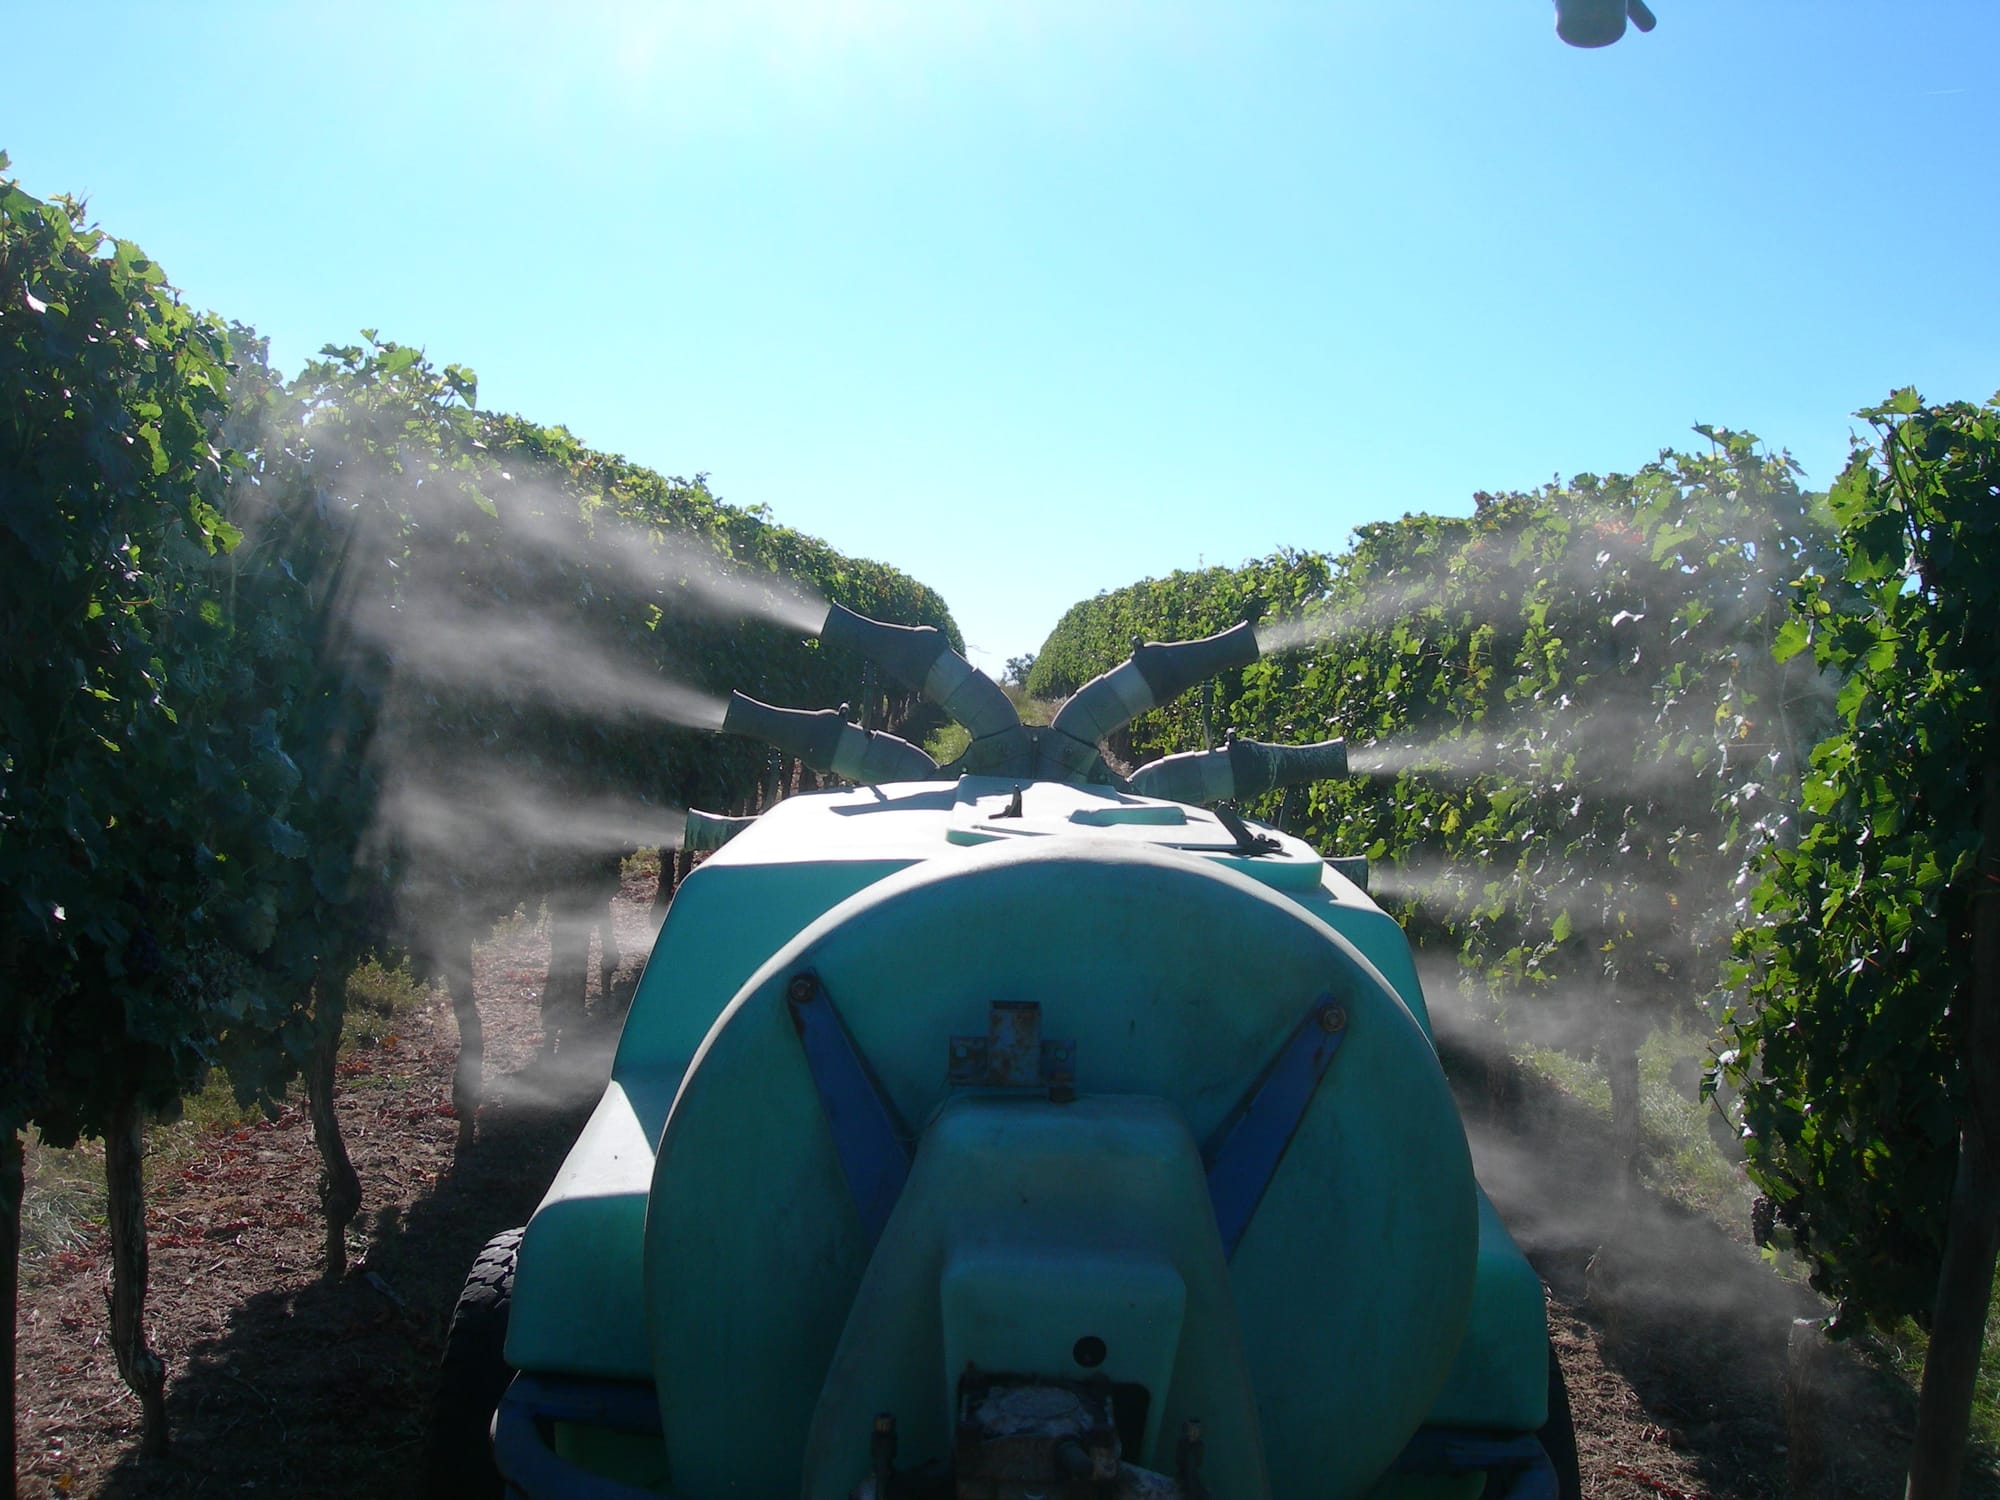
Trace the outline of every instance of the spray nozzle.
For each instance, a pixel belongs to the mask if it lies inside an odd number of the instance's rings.
[[[1192,641],[1165,644],[1148,642],[1134,650],[1131,661],[1150,688],[1155,704],[1167,702],[1196,684],[1230,668],[1248,665],[1256,661],[1260,653],[1253,623],[1247,619],[1220,633]]]
[[[1249,740],[1231,740],[1223,749],[1164,757],[1138,769],[1130,779],[1129,790],[1139,795],[1198,805],[1257,796],[1280,787],[1340,778],[1349,774],[1345,741],[1331,740],[1303,746],[1284,746]]]
[[[822,640],[830,644],[850,646],[860,654],[882,666],[894,678],[907,687],[919,689],[938,653],[951,649],[942,632],[933,626],[906,626],[873,620],[836,603],[830,605],[827,618],[819,633]]]
[[[800,759],[813,768],[869,785],[896,780],[922,780],[935,776],[938,764],[923,750],[898,737],[845,721],[838,712],[788,709],[767,705],[738,692],[731,694],[722,726],[724,732],[762,740]]]
[[[687,810],[685,826],[680,847],[688,851],[709,851],[719,848],[756,821],[756,816],[738,816],[716,813],[691,808]]]

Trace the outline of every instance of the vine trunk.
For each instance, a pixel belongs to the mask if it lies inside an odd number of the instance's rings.
[[[127,1088],[117,1100],[105,1139],[106,1153],[107,1208],[113,1269],[110,1303],[114,1353],[120,1375],[140,1399],[142,1419],[141,1454],[149,1459],[163,1456],[170,1445],[164,1396],[165,1364],[146,1341],[144,1319],[148,1266],[143,1175],[144,1116],[136,1090]]]
[[[478,1006],[473,972],[470,933],[456,927],[444,941],[440,964],[453,1010],[459,1042],[453,1080],[452,1101],[461,1143],[470,1142],[475,1130],[477,1113],[483,1092],[483,1028]]]
[[[575,1036],[581,1029],[584,1017],[587,986],[590,921],[585,913],[550,902],[550,959],[541,999],[544,1052],[555,1052],[564,1033]]]
[[[361,1186],[346,1149],[335,1106],[335,1086],[349,966],[344,964],[322,969],[317,980],[314,1011],[316,1033],[314,1050],[307,1074],[308,1104],[315,1144],[321,1159],[320,1199],[325,1220],[325,1253],[323,1279],[329,1284],[340,1281],[346,1272],[345,1232],[361,1205]]]
[[[1971,1411],[2000,1240],[2000,765],[1988,765],[1983,772],[1980,860],[1972,913],[1973,967],[1964,995],[1968,1093],[1928,1351],[1921,1386],[1906,1500],[1950,1500],[1958,1494],[1966,1452]]]

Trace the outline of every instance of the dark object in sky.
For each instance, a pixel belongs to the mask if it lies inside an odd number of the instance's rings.
[[[1656,19],[1643,0],[1555,0],[1557,34],[1565,43],[1582,48],[1602,47],[1618,41],[1624,35],[1627,18],[1642,32],[1650,32],[1656,24]]]

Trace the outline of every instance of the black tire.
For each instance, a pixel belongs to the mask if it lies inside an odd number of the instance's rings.
[[[1573,1418],[1563,1370],[1552,1345],[1549,1354],[1548,1417],[1538,1435],[1555,1471],[1558,1500],[1582,1500],[1580,1469]]]
[[[1549,1351],[1547,1417],[1537,1436],[1550,1461],[1555,1476],[1557,1500],[1582,1500],[1581,1478],[1573,1421],[1564,1374],[1552,1345]],[[1482,1498],[1504,1495],[1511,1484],[1506,1476],[1489,1475]]]
[[[491,1452],[491,1420],[514,1373],[505,1361],[504,1349],[517,1256],[523,1230],[516,1228],[493,1237],[477,1257],[455,1307],[445,1342],[426,1453],[426,1494],[456,1500],[499,1500],[503,1486]]]

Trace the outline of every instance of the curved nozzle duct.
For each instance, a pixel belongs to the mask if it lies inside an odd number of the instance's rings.
[[[847,645],[874,661],[901,684],[916,691],[967,730],[973,740],[960,761],[966,770],[995,775],[1026,775],[1032,770],[1032,747],[1013,705],[1001,688],[952,649],[942,632],[932,626],[902,626],[876,621],[836,603],[831,605],[819,638],[830,643]]]
[[[1260,657],[1254,626],[1245,621],[1219,633],[1190,642],[1139,644],[1128,661],[1084,685],[1059,710],[1051,727],[1069,739],[1047,742],[1058,761],[1073,774],[1084,775],[1097,754],[1096,744],[1146,710],[1167,703],[1193,685],[1228,668],[1248,665]]]
[[[886,732],[871,731],[843,720],[835,710],[810,711],[778,708],[732,692],[721,727],[724,732],[761,740],[803,760],[808,765],[865,785],[897,780],[920,780],[934,777],[939,767],[922,749]]]
[[[707,851],[717,849],[755,822],[757,816],[737,816],[708,812],[690,807],[687,812],[680,847],[687,851]]]
[[[1343,777],[1349,773],[1344,740],[1331,740],[1302,746],[1285,746],[1253,741],[1235,741],[1220,750],[1172,755],[1152,762],[1135,772],[1127,785],[1131,793],[1195,805],[1256,796],[1279,787]]]

